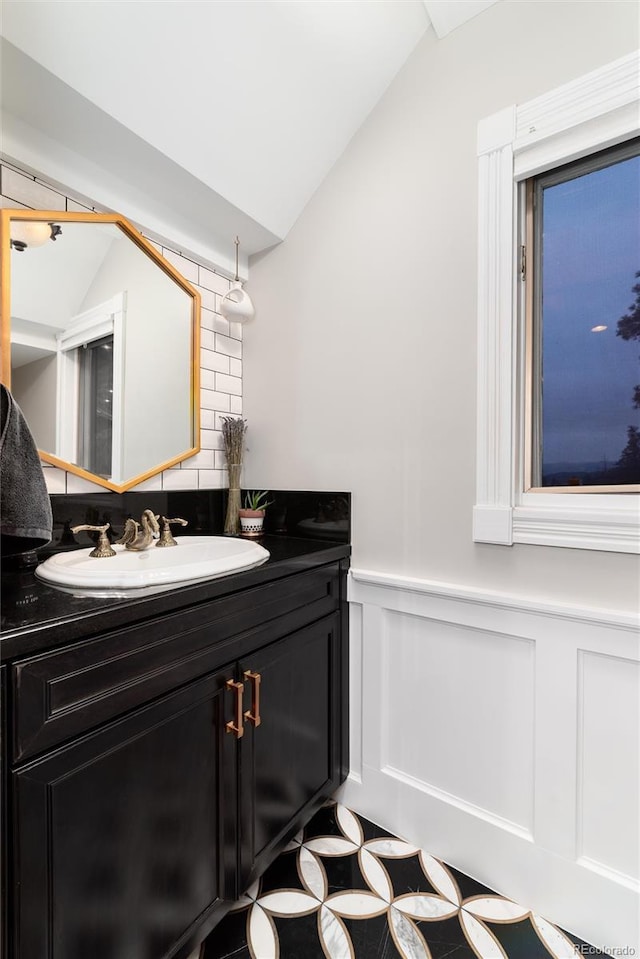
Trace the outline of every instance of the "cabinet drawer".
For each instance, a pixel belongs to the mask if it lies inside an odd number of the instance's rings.
[[[18,662],[12,668],[15,714],[12,749],[16,763],[104,722],[239,657],[256,648],[320,618],[339,608],[339,565],[333,564],[129,627],[105,633],[102,637]]]

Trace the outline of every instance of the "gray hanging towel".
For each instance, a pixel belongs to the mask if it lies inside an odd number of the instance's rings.
[[[51,541],[53,524],[51,505],[37,448],[22,412],[7,388],[0,384],[0,550],[3,555],[12,555],[31,551]]]

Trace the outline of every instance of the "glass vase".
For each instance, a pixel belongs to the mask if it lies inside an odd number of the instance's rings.
[[[227,507],[224,531],[225,535],[234,535],[239,533],[240,524],[239,521],[239,511],[241,506],[240,485],[241,464],[228,464],[228,475],[229,483]]]

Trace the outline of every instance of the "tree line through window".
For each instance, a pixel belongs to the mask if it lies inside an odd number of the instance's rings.
[[[533,330],[531,356],[533,394],[531,398],[532,487],[618,487],[640,484],[640,368],[637,357],[640,340],[640,140],[635,140],[536,177],[531,189],[533,248]]]

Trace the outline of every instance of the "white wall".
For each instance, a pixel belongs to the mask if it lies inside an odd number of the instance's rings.
[[[258,312],[244,340],[245,412],[252,428],[245,481],[263,487],[349,489],[353,494],[353,533],[351,705],[352,773],[341,795],[350,806],[597,945],[640,947],[639,877],[636,852],[639,811],[638,558],[627,554],[522,545],[508,547],[472,543],[472,509],[475,497],[477,180],[477,121],[515,103],[527,100],[632,51],[639,43],[639,12],[636,3],[509,2],[505,0],[439,42],[430,34],[424,39],[309,204],[282,245],[252,260],[249,288]]]
[[[529,546],[507,547],[473,544],[470,533],[475,480],[477,180],[476,133],[478,120],[510,104],[524,101],[631,51],[639,42],[638,6],[633,3],[512,2],[504,0],[439,42],[429,32],[322,185],[282,245],[252,260],[249,288],[258,311],[256,321],[244,331],[245,411],[252,428],[246,482],[267,487],[349,489],[353,492],[355,566],[600,606],[634,610],[638,603],[638,561],[631,556]]]
[[[20,366],[12,372],[12,393],[23,413],[39,449],[54,450],[56,435],[56,415],[55,404],[51,404],[51,398],[56,396],[56,356],[54,355]]]

